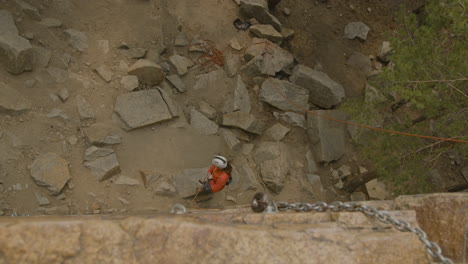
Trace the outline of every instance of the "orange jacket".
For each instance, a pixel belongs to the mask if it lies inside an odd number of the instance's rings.
[[[219,169],[213,165],[209,168],[208,173],[212,173],[213,179],[209,182],[212,190],[212,192],[217,192],[222,190],[225,186],[229,179],[229,175],[224,171]]]

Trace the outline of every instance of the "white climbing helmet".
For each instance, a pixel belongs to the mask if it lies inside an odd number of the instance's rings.
[[[226,168],[227,166],[227,159],[225,157],[218,155],[213,158],[212,163],[215,167],[222,169]]]

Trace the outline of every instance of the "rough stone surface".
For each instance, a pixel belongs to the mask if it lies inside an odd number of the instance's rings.
[[[68,99],[70,95],[70,94],[67,88],[62,88],[57,95],[58,95],[60,99],[62,102],[66,102]]]
[[[163,182],[156,188],[155,192],[156,194],[166,196],[170,196],[176,193],[176,191],[175,187],[170,184],[166,182]]]
[[[199,108],[199,111],[210,119],[214,119],[216,116],[216,109],[214,109],[211,105],[204,101],[200,101],[198,104]]]
[[[280,120],[290,124],[290,125],[306,129],[306,119],[304,115],[305,114],[300,114],[292,112],[287,112],[279,115]]]
[[[353,52],[351,56],[347,60],[346,64],[351,66],[355,68],[361,72],[366,76],[369,76],[372,72],[371,60],[370,60],[369,56],[364,55],[358,52]]]
[[[366,183],[366,188],[371,199],[386,200],[390,199],[391,195],[388,191],[384,183],[378,180],[377,178]]]
[[[192,109],[190,113],[190,125],[200,133],[206,135],[212,135],[217,133],[219,128],[217,124],[212,121],[198,111],[194,109]]]
[[[239,176],[235,178],[239,178],[241,190],[255,190],[257,189],[259,184],[257,179],[256,174],[252,168],[247,164],[244,164],[238,168]]]
[[[468,211],[467,207],[468,201],[468,193],[441,193],[436,194],[405,196],[401,196],[395,199],[395,209],[400,210],[411,209],[416,211],[417,219],[420,227],[428,234],[428,238],[438,244],[442,249],[443,255],[450,258],[456,262],[461,262],[464,256],[466,257],[468,253],[468,249],[466,246],[467,240],[467,235]]]
[[[178,75],[184,75],[188,72],[188,68],[192,67],[194,64],[191,60],[185,57],[178,55],[173,55],[169,57],[169,59],[170,63],[174,66],[176,70]]]
[[[120,166],[116,155],[114,151],[110,149],[99,149],[93,146],[94,147],[89,148],[93,150],[88,149],[90,153],[94,153],[89,155],[88,161],[84,162],[84,166],[90,169],[93,175],[97,177],[100,182],[120,172]],[[94,159],[91,159],[91,155],[95,157]]]
[[[225,79],[225,72],[222,70],[215,70],[208,73],[197,76],[197,81],[193,89],[195,90],[206,89],[216,87],[217,84]]]
[[[99,158],[107,156],[112,154],[115,153],[114,150],[107,148],[99,148],[95,146],[91,146],[85,150],[85,154],[84,159],[86,161],[90,161],[95,160]]]
[[[186,198],[196,194],[196,190],[200,185],[198,180],[202,180],[206,178],[208,170],[208,168],[198,168],[194,169],[188,169],[183,171],[175,176],[174,179],[176,185],[176,189],[178,193],[181,198]]]
[[[130,75],[122,77],[121,82],[120,81],[122,88],[123,88],[128,91],[132,91],[138,88],[139,86],[139,84],[138,77],[133,75]]]
[[[161,95],[160,91],[153,89],[154,90],[149,90],[134,92],[122,95],[117,98],[114,110],[125,124],[127,129],[134,129],[161,122],[172,119],[173,117],[169,108]]]
[[[241,142],[239,141],[234,133],[228,129],[220,129],[220,132],[223,137],[224,138],[227,145],[232,151],[239,151],[242,146]]]
[[[345,30],[345,37],[349,39],[353,39],[357,37],[358,38],[362,40],[366,40],[367,38],[368,33],[370,29],[367,25],[361,22],[351,22],[346,25]]]
[[[163,81],[165,76],[163,71],[161,67],[155,63],[149,60],[141,59],[131,66],[128,72],[129,75],[133,75],[137,76],[139,81],[142,83],[150,85],[158,85]]]
[[[169,82],[170,83],[181,93],[185,92],[186,91],[186,87],[184,83],[180,78],[178,75],[175,74],[173,75],[166,76],[166,78]]]
[[[23,97],[20,93],[6,84],[0,81],[0,113],[17,114],[22,113],[30,109],[31,105],[29,101]]]
[[[313,174],[317,172],[318,168],[314,158],[312,150],[309,149],[306,154],[306,159],[307,163],[308,171],[309,174]]]
[[[282,25],[280,21],[274,16],[269,12],[267,1],[263,0],[240,0],[240,10],[241,14],[247,18],[247,19],[254,18],[262,24],[269,24],[273,26],[276,30],[280,31]]]
[[[66,121],[70,119],[68,115],[62,110],[57,108],[53,108],[47,115],[48,118],[60,118],[65,121]]]
[[[290,40],[294,37],[295,33],[295,31],[289,28],[287,28],[283,27],[280,33],[281,33],[282,36],[284,40]]]
[[[25,71],[29,71],[33,69],[34,55],[33,50],[28,40],[20,36],[19,35],[13,17],[10,12],[4,10],[0,10],[0,60],[7,71],[13,74],[19,74]]]
[[[318,162],[327,162],[339,160],[344,155],[346,147],[345,141],[346,133],[346,126],[343,124],[322,118],[308,112],[307,117],[307,131],[314,150],[314,156]],[[344,113],[334,110],[317,110],[316,113],[320,115],[342,120],[346,119]]]
[[[253,76],[264,75],[274,76],[282,70],[287,70],[291,67],[294,62],[294,58],[291,53],[283,49],[277,45],[268,40],[264,39],[253,38],[252,45],[247,48],[244,55],[244,60],[248,63],[241,68],[241,71]]]
[[[242,112],[232,112],[234,113],[229,113],[224,115],[223,118],[222,125],[227,126],[239,128],[247,132],[249,132],[255,134],[260,134],[264,131],[265,127],[265,124],[261,121],[255,118],[256,117],[251,114]]]
[[[141,185],[140,181],[136,179],[122,175],[121,174],[114,182],[114,184],[120,185],[124,185],[133,186]]]
[[[230,54],[232,55],[227,56],[225,60],[225,63],[224,68],[228,76],[228,77],[232,78],[233,77],[238,73],[240,65],[240,59],[238,55],[234,55]]]
[[[279,80],[275,78],[269,78],[264,81],[261,87],[259,98],[261,101],[266,102],[279,109],[285,111],[295,111],[300,110],[294,105],[285,99],[285,97],[291,101],[307,109],[309,108],[309,93],[307,89],[298,86],[286,81]]]
[[[324,73],[302,65],[299,65],[294,68],[293,73],[290,78],[291,82],[297,85],[305,88],[309,90],[310,96],[310,102],[320,107],[328,109],[338,104],[342,101],[345,96],[344,87],[331,79],[328,75]]]
[[[37,67],[41,67],[43,68],[48,66],[51,58],[51,51],[41,46],[33,46],[33,50],[35,57],[35,66]]]
[[[238,111],[242,112],[249,113],[251,109],[250,97],[247,88],[240,75],[237,76],[234,94],[233,111]]]
[[[350,200],[353,201],[366,201],[367,199],[366,195],[364,194],[366,193],[360,192],[355,192],[350,195]]]
[[[79,95],[77,96],[76,97],[76,102],[78,110],[79,115],[82,120],[90,119],[94,119],[96,115],[96,114],[93,108],[90,104],[83,96]]]
[[[390,42],[386,41],[385,40],[382,44],[380,52],[378,56],[380,57],[378,58],[385,62],[389,62],[390,61],[388,56],[392,53],[393,49],[391,47]]]
[[[38,23],[46,27],[54,28],[58,27],[61,27],[63,23],[60,20],[52,18],[44,18]]]
[[[88,49],[88,38],[86,34],[77,30],[73,29],[68,29],[64,31],[65,35],[72,46],[78,50],[82,52]]]
[[[134,59],[141,59],[145,57],[148,51],[147,49],[141,48],[131,48],[126,52],[128,57]]]
[[[101,77],[104,81],[109,82],[112,80],[113,74],[111,70],[106,66],[104,65],[101,65],[94,69]]]
[[[84,134],[88,143],[93,145],[100,146],[113,145],[121,143],[121,137],[115,128],[108,125],[97,123],[83,129]]]
[[[174,45],[177,46],[186,46],[190,44],[190,43],[187,39],[186,35],[182,32],[180,32],[176,37],[175,42],[174,40]]]
[[[36,199],[39,205],[42,206],[49,205],[50,203],[49,199],[44,195],[38,192],[34,192]]]
[[[265,131],[264,135],[275,141],[281,141],[286,135],[290,130],[290,129],[284,126],[279,123],[277,123]]]
[[[267,39],[275,43],[280,44],[283,40],[283,36],[271,25],[264,25],[258,24],[260,25],[254,25],[250,27],[250,32],[251,32],[256,36],[259,38]]]
[[[47,187],[52,195],[58,195],[69,180],[71,178],[69,173],[68,162],[54,153],[46,153],[39,156],[31,165],[30,171],[31,175],[34,180],[38,185]]]
[[[310,189],[311,193],[316,197],[320,197],[323,195],[324,191],[320,176],[312,174],[307,174],[306,177],[307,181],[309,185],[307,189]]]
[[[261,142],[254,154],[254,159],[257,164],[260,164],[261,174],[264,183],[275,193],[279,193],[282,189],[284,185],[284,181],[286,176],[289,171],[289,165],[287,159],[288,153],[286,145],[280,142]]]
[[[35,7],[21,0],[15,0],[15,2],[18,8],[25,14],[31,18],[35,20],[39,21],[41,20],[41,16],[38,9]]]

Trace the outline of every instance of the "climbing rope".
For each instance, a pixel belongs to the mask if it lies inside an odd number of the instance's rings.
[[[354,126],[383,132],[402,135],[416,137],[432,139],[443,141],[457,142],[462,143],[468,143],[468,141],[464,140],[460,140],[452,138],[442,138],[423,135],[414,134],[396,131],[384,129],[358,124],[337,119],[322,115],[319,114],[313,111],[307,109],[293,101],[288,98],[284,93],[280,91],[278,87],[275,86],[276,91],[288,102],[296,107],[301,110],[312,114],[319,117],[341,123]]]
[[[297,212],[307,212],[312,211],[321,212],[325,212],[329,210],[333,212],[339,212],[343,211],[352,212],[361,212],[368,216],[374,217],[384,224],[391,224],[398,230],[402,232],[411,232],[416,234],[421,242],[425,245],[426,250],[431,257],[443,264],[455,264],[452,260],[443,256],[441,248],[434,242],[428,240],[427,235],[423,230],[418,227],[412,228],[410,224],[403,220],[399,220],[387,213],[376,209],[367,205],[362,205],[356,202],[345,203],[337,201],[329,204],[322,202],[312,204],[308,203],[294,203],[269,201],[268,196],[262,193],[257,193],[253,198],[251,206],[254,212],[274,212],[276,211],[271,211],[271,208],[277,208],[277,210],[282,211],[293,210]],[[259,208],[265,209],[260,211]]]

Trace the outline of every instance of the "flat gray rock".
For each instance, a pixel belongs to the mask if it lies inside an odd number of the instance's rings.
[[[173,74],[173,75],[166,76],[166,78],[173,87],[177,89],[180,93],[182,93],[186,91],[186,87],[185,84],[177,74]]]
[[[140,91],[121,95],[117,98],[114,110],[122,120],[126,126],[124,128],[129,130],[138,128],[158,123],[172,119],[174,117],[162,97],[160,91],[156,89]]]
[[[55,153],[46,153],[41,155],[31,163],[30,173],[33,179],[38,185],[47,187],[52,195],[58,195],[69,180],[71,178],[69,173],[68,162],[59,156]]]
[[[178,75],[180,76],[184,75],[188,72],[188,68],[192,67],[194,64],[191,60],[187,58],[176,54],[169,57],[169,59],[170,63],[174,66],[176,70]]]
[[[150,85],[158,85],[163,81],[165,76],[163,71],[161,67],[155,63],[149,60],[141,59],[131,66],[128,72],[129,75],[133,75],[137,76],[139,81],[142,83]]]
[[[318,162],[330,162],[339,160],[344,154],[346,150],[346,138],[347,129],[345,124],[339,123],[334,121],[319,117],[308,112],[307,117],[307,130],[314,152],[314,156]],[[329,117],[340,120],[346,120],[346,116],[344,113],[334,110],[316,110],[315,112],[320,115]]]
[[[245,84],[242,79],[241,75],[237,75],[234,93],[233,111],[238,111],[248,113],[251,111],[250,95],[249,94]]]
[[[197,81],[193,89],[195,90],[206,89],[210,88],[215,87],[222,81],[224,82],[225,76],[225,72],[222,70],[215,70],[208,73],[199,75],[197,77]]]
[[[250,75],[264,75],[275,76],[279,72],[283,70],[288,70],[292,66],[294,62],[294,58],[292,54],[275,44],[270,41],[265,39],[253,38],[252,43],[246,50],[244,56],[244,61],[249,62],[240,69],[244,72],[248,71]]]
[[[249,132],[255,134],[260,134],[264,131],[265,127],[265,124],[261,121],[256,118],[252,114],[241,112],[232,112],[234,113],[229,113],[224,115],[223,118],[222,125],[226,126],[239,128],[247,132]]]
[[[48,118],[59,118],[65,121],[69,120],[70,119],[68,115],[62,110],[57,108],[53,108],[47,115]]]
[[[38,192],[34,192],[36,199],[39,205],[42,206],[49,205],[50,203],[49,199],[44,195]]]
[[[274,16],[269,12],[268,5],[266,0],[240,0],[240,13],[248,19],[255,18],[259,23],[264,24],[269,24],[273,26],[276,30],[280,31],[282,25],[280,21]]]
[[[239,151],[242,146],[241,142],[239,141],[234,133],[228,129],[222,128],[224,129],[220,129],[220,133],[223,137],[229,149],[236,152]]]
[[[353,39],[357,37],[358,38],[362,40],[366,40],[367,39],[367,35],[370,30],[370,28],[365,24],[361,22],[351,22],[346,25],[345,30],[345,37],[349,39]]]
[[[176,192],[176,191],[175,187],[170,184],[166,182],[162,182],[156,187],[155,192],[157,195],[170,196],[174,195]]]
[[[16,0],[14,1],[18,8],[26,15],[35,20],[41,21],[41,16],[38,9],[30,4],[25,2],[21,0]]]
[[[204,101],[200,101],[198,104],[199,110],[201,113],[210,119],[214,119],[215,118],[217,113],[216,109],[214,109],[211,105]]]
[[[16,27],[13,17],[10,12],[4,10],[0,10],[0,54],[1,61],[7,71],[13,74],[19,74],[23,72],[32,70],[34,61],[34,53],[32,47],[27,39],[18,35],[18,30]]]
[[[176,186],[175,186],[178,193],[181,198],[185,198],[196,195],[196,189],[202,185],[197,180],[202,180],[206,178],[208,170],[208,168],[197,168],[193,169],[188,169],[181,172],[174,177],[174,179]]]
[[[80,115],[81,120],[92,119],[94,119],[96,114],[92,106],[91,105],[83,96],[79,95],[77,96],[76,97],[76,101],[79,115]]]
[[[104,124],[97,123],[83,129],[84,134],[86,139],[88,143],[97,146],[102,146],[120,144],[121,142],[121,137],[115,128]]]
[[[93,146],[86,151],[90,150],[87,156],[89,160],[84,163],[84,166],[91,170],[91,173],[98,178],[99,182],[109,178],[114,175],[120,173],[120,166],[117,157],[115,153],[112,149],[100,149]]]
[[[257,24],[259,25],[254,25],[250,27],[250,32],[252,32],[256,37],[270,40],[271,41],[278,44],[281,44],[283,40],[283,36],[271,25],[267,24],[268,25]]]
[[[239,71],[240,63],[241,65],[240,59],[238,55],[237,55],[232,54],[227,56],[226,55],[224,68],[229,78],[230,77],[231,78],[235,76]]]
[[[146,57],[148,50],[143,48],[130,48],[130,49],[126,51],[127,56],[132,59],[141,59]]]
[[[218,131],[218,125],[209,119],[201,113],[194,109],[192,109],[190,115],[190,125],[201,134],[208,135],[212,135],[217,133]]]
[[[64,31],[64,32],[69,42],[73,47],[82,52],[88,49],[88,38],[86,34],[77,30],[73,29],[68,29]]]
[[[309,90],[310,96],[310,102],[320,107],[328,109],[338,104],[342,101],[345,96],[345,94],[343,86],[332,80],[328,75],[324,73],[302,65],[297,65],[294,69],[290,79],[291,82],[297,85],[305,88]]]
[[[174,40],[174,45],[177,46],[181,47],[182,46],[186,46],[190,44],[190,43],[187,38],[185,34],[182,32],[180,32],[176,37],[175,42]]]
[[[135,186],[141,185],[141,182],[139,180],[125,176],[122,175],[118,177],[113,183],[118,185],[122,185]]]
[[[275,141],[281,141],[286,135],[290,130],[290,129],[284,126],[279,123],[278,123],[267,129],[264,133],[264,135],[270,138]]]
[[[279,80],[275,78],[269,78],[264,81],[261,87],[259,98],[260,100],[269,104],[281,110],[286,111],[298,111],[302,110],[295,105],[296,104],[306,109],[309,109],[309,91],[306,89],[291,83],[287,81]],[[289,100],[295,103],[295,104],[288,101]]]
[[[90,161],[98,159],[103,157],[108,156],[115,153],[114,150],[107,148],[99,148],[95,146],[90,146],[92,147],[87,148],[85,152],[84,160],[86,161]]]
[[[101,77],[104,81],[108,82],[112,81],[113,74],[111,70],[105,65],[101,65],[97,67],[96,66],[95,70]]]
[[[279,115],[280,120],[281,120],[293,126],[294,126],[306,129],[306,119],[304,115],[305,114],[300,114],[292,112],[286,112]]]
[[[321,180],[320,176],[312,174],[307,174],[306,176],[307,182],[309,185],[304,188],[310,192],[310,193],[316,197],[320,197],[323,196],[324,192],[324,189]]]
[[[0,113],[15,114],[19,114],[24,112],[30,110],[32,104],[26,99],[17,91],[6,84],[0,81]]]

